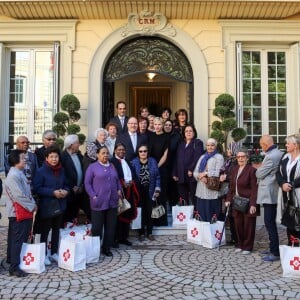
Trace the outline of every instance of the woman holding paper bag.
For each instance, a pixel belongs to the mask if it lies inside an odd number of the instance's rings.
[[[10,225],[10,229],[8,235],[8,248],[10,251],[10,260],[9,275],[12,276],[23,277],[28,275],[19,268],[20,260],[20,256],[22,245],[28,239],[32,225],[32,217],[33,213],[36,209],[36,205],[31,193],[30,185],[23,172],[25,165],[25,153],[21,150],[12,150],[8,157],[8,162],[11,167],[7,176],[5,183],[5,189],[7,193],[6,207]],[[31,218],[29,213],[28,219],[20,220],[15,208],[15,202],[31,213],[32,211]]]
[[[139,193],[140,195],[140,205],[142,209],[142,227],[140,230],[139,240],[142,241],[145,239],[145,228],[146,226],[147,235],[148,239],[152,241],[154,240],[152,233],[153,222],[151,217],[153,202],[159,195],[160,191],[160,175],[158,167],[156,160],[152,157],[148,157],[148,149],[147,145],[141,145],[138,149],[138,157],[133,160],[132,164],[136,174]]]
[[[103,237],[103,241],[102,245],[103,253],[107,256],[113,256],[113,255],[109,248],[113,245],[117,221],[117,215],[118,199],[122,197],[121,186],[116,169],[109,161],[109,151],[105,145],[97,149],[97,156],[98,160],[90,165],[86,171],[84,183],[85,187],[90,199],[91,211],[92,235]],[[102,234],[104,228],[104,236]]]
[[[219,177],[221,169],[224,163],[224,159],[222,155],[217,151],[217,141],[210,137],[207,141],[206,146],[207,152],[202,155],[198,161],[194,170],[193,175],[197,182],[196,193],[197,200],[196,209],[200,215],[203,221],[210,221],[214,215],[219,216],[221,209],[221,202],[219,198],[219,191],[214,190],[207,188],[208,177]]]
[[[256,169],[249,164],[248,163],[248,157],[247,150],[238,150],[236,157],[238,165],[233,167],[230,176],[229,191],[226,198],[225,206],[229,206],[232,202],[233,206],[233,213],[234,221],[237,237],[236,252],[240,252],[245,255],[250,254],[253,249],[253,246],[255,237],[256,215],[257,217],[256,211],[257,191],[258,189],[257,180],[255,175]],[[235,195],[249,199],[249,206],[245,213],[236,209],[235,208],[234,199]]]
[[[279,185],[282,190],[282,215],[281,224],[287,227],[288,244],[292,246],[292,237],[300,239],[300,230],[299,232],[300,225],[296,221],[294,216],[290,212],[294,208],[300,206],[300,137],[299,133],[294,135],[291,135],[286,138],[286,147],[287,153],[282,157],[280,162],[279,167],[277,174],[277,181]],[[299,241],[297,244],[299,245]]]

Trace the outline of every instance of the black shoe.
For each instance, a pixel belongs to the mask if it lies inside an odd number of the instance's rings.
[[[9,271],[9,276],[24,277],[25,277],[29,275],[23,271],[19,269],[11,271]]]
[[[119,243],[122,244],[129,246],[132,246],[132,243],[126,239],[124,240],[120,240]]]
[[[112,257],[113,255],[111,251],[109,250],[105,251],[104,250],[104,254],[109,257]]]

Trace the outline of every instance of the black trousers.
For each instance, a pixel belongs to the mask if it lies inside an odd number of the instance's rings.
[[[129,235],[130,223],[123,222],[119,220],[117,222],[116,237],[116,241],[123,241],[128,239]]]
[[[59,229],[63,227],[62,226],[63,215],[62,214],[60,215],[55,217],[42,219],[40,224],[42,224],[40,228],[41,232],[41,243],[45,242],[47,246],[47,243],[48,236],[51,228],[52,231],[51,238],[51,255],[57,253],[58,253],[59,235]]]
[[[9,219],[10,231],[8,235],[8,248],[10,252],[9,259],[10,257],[10,266],[9,271],[11,272],[19,269],[20,260],[20,256],[22,245],[23,243],[27,241],[32,227],[32,219],[22,220],[24,221],[17,222],[15,217],[10,217]]]
[[[110,209],[99,211],[92,210],[91,212],[92,234],[94,236],[100,236],[101,240],[103,239],[102,247],[104,251],[108,251],[112,245],[114,241],[115,231],[116,233],[117,215],[117,208],[110,208]]]

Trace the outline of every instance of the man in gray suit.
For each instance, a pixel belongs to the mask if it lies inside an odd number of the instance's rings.
[[[264,221],[266,228],[268,232],[270,244],[270,250],[263,251],[263,261],[270,262],[274,261],[279,260],[279,241],[277,227],[276,223],[277,205],[278,192],[279,188],[276,179],[276,174],[280,160],[283,154],[277,147],[274,143],[273,138],[269,135],[263,135],[260,140],[260,145],[262,149],[265,153],[265,157],[263,161],[261,166],[257,169],[256,174],[258,181],[258,188],[257,203],[263,205],[264,209]]]

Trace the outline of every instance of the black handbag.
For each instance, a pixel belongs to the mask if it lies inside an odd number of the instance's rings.
[[[246,213],[248,211],[250,203],[250,200],[248,198],[242,197],[238,195],[235,195],[233,198],[232,210],[233,209],[239,211],[243,213]]]
[[[62,212],[59,202],[59,200],[55,198],[50,198],[46,199],[40,200],[40,206],[39,213],[42,219],[43,218],[51,218],[59,215],[63,213]]]
[[[300,209],[299,207],[291,206],[287,206],[284,211],[282,215],[281,222],[281,224],[292,230],[300,231]]]

